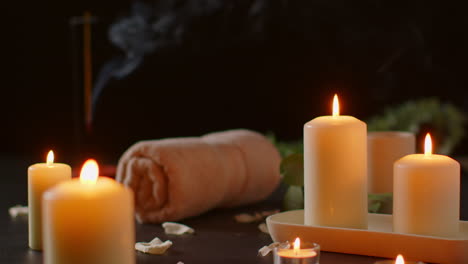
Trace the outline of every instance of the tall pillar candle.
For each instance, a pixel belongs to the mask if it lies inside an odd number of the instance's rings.
[[[135,241],[133,195],[132,191],[112,179],[105,177],[98,177],[98,167],[96,162],[92,160],[85,163],[82,170],[80,178],[64,182],[45,192],[43,197],[44,209],[43,227],[44,235],[44,264],[84,264],[100,264],[104,263],[121,264],[131,264],[135,263],[134,245]]]
[[[42,250],[42,194],[49,188],[62,181],[70,180],[72,175],[71,168],[69,165],[61,163],[54,163],[54,156],[52,151],[49,151],[47,158],[47,163],[39,163],[32,165],[28,168],[28,195],[29,219],[28,224],[29,230],[28,234],[29,240],[29,248],[36,250]]]
[[[458,162],[447,156],[432,154],[432,143],[428,133],[425,142],[425,153],[408,155],[395,162],[394,169],[393,228],[394,232],[433,236],[448,237],[455,237],[459,231],[460,182],[460,166]]]
[[[335,94],[333,106],[333,115],[317,117],[304,125],[304,176],[305,202],[304,206],[305,216],[305,225],[314,225],[363,229],[367,228],[367,150],[366,139],[367,129],[365,123],[351,116],[339,116],[338,100]]]

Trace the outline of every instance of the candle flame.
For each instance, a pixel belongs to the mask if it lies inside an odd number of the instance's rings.
[[[403,256],[400,254],[399,254],[396,259],[395,264],[405,264],[405,262]]]
[[[97,162],[93,159],[88,159],[84,164],[81,171],[80,176],[80,182],[86,184],[95,184],[98,178],[99,172],[99,168]]]
[[[429,133],[428,132],[425,138],[424,153],[424,154],[428,156],[432,154],[432,142],[431,137]]]
[[[333,103],[332,116],[335,117],[339,116],[339,102],[337,94],[335,94],[333,98]]]
[[[52,150],[50,150],[47,155],[46,162],[47,166],[51,166],[53,164],[54,160],[54,154]]]
[[[295,240],[293,248],[294,253],[297,255],[299,253],[300,245],[300,240],[298,236]]]

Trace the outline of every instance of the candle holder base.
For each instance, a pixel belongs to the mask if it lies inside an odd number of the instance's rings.
[[[393,258],[398,254],[404,255],[406,259],[435,263],[447,264],[454,263],[468,263],[468,221],[460,221],[460,229],[459,236],[455,238],[447,238],[396,233],[392,231],[392,215],[376,214],[368,214],[368,230],[358,229],[317,226],[308,226],[304,225],[304,210],[295,210],[293,211],[288,211],[269,216],[266,221],[271,236],[274,242],[289,241],[293,241],[297,236],[304,240],[317,242],[321,246],[321,250],[325,251],[381,257],[389,258]]]

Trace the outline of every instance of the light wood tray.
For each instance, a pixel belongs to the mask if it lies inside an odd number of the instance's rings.
[[[460,221],[460,230],[459,237],[451,239],[437,237],[403,234],[392,232],[392,216],[381,214],[368,214],[368,229],[366,230],[304,225],[304,210],[296,210],[292,211],[288,211],[269,216],[266,220],[271,237],[275,242],[294,241],[295,237],[300,237],[304,241],[319,243],[321,250],[326,251],[382,257],[394,259],[398,254],[402,254],[407,260],[421,261],[433,263],[450,264],[464,264],[468,263],[468,221]]]

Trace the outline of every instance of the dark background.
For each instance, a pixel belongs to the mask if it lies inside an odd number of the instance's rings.
[[[0,154],[4,155],[27,156],[41,162],[50,148],[55,150],[59,161],[72,163],[88,156],[114,163],[125,149],[137,140],[167,137],[198,136],[207,132],[242,127],[265,132],[274,132],[280,140],[301,139],[303,123],[319,115],[329,114],[332,95],[336,92],[340,95],[343,113],[366,120],[386,107],[417,98],[436,96],[468,113],[466,64],[468,43],[468,19],[463,10],[462,3],[437,1],[334,1],[259,1],[147,1],[150,12],[148,23],[170,18],[167,26],[158,26],[166,31],[152,36],[156,47],[145,55],[142,65],[125,78],[108,82],[96,106],[92,129],[86,133],[81,118],[81,79],[72,77],[81,76],[81,62],[73,59],[81,47],[81,27],[70,27],[70,18],[89,10],[98,20],[93,26],[93,71],[95,77],[106,62],[127,53],[109,42],[108,29],[112,24],[131,14],[132,1],[9,1],[3,9],[6,28],[2,40],[6,45],[2,55],[5,68],[2,85],[2,125]],[[466,138],[453,154],[464,155],[468,146]]]

